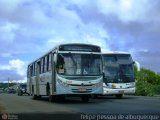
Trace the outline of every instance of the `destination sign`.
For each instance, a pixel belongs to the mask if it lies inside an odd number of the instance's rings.
[[[79,51],[92,52],[101,52],[100,47],[96,46],[84,45],[62,45],[59,47],[59,51]]]

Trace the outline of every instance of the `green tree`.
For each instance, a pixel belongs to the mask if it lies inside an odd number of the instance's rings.
[[[137,72],[135,68],[136,81],[137,81],[136,84],[136,95],[146,95],[151,96],[159,94],[160,96],[160,76],[158,75],[154,72],[148,69],[142,68],[139,72],[138,70]]]

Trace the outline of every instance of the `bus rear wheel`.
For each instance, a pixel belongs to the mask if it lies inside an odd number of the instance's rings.
[[[32,97],[34,100],[37,100],[37,95],[33,94]]]
[[[49,95],[49,102],[53,102],[54,100],[54,99],[53,95]]]
[[[49,102],[55,102],[56,100],[55,101],[56,97],[53,95],[51,95],[51,93],[50,88],[48,83],[47,82],[47,87],[46,88],[47,92],[47,96],[49,96]]]
[[[37,96],[34,92],[34,88],[33,86],[32,93],[32,99],[35,100],[37,99]]]

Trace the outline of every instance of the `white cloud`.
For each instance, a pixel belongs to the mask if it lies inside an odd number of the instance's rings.
[[[12,43],[16,35],[15,34],[15,29],[16,31],[19,27],[19,25],[8,22],[7,21],[4,25],[0,26],[0,32],[1,34],[0,39],[5,42],[10,43]]]
[[[42,50],[50,49],[57,45],[67,43],[82,43],[98,45],[101,47],[103,51],[108,51],[109,49],[108,43],[107,45],[106,42],[107,41],[110,39],[108,34],[101,26],[96,24],[92,25],[93,24],[88,24],[86,25],[81,25],[80,27],[76,27],[70,26],[72,27],[67,28],[67,30],[63,30],[62,32],[59,32],[59,30],[55,31],[53,29],[52,33],[54,34],[50,36],[53,36],[49,38],[46,42],[46,43],[43,48],[45,48]],[[58,36],[60,37],[57,37]]]
[[[14,59],[16,60],[10,60],[9,63],[12,69],[17,69],[15,70],[19,73],[17,74],[24,75],[25,75],[25,62],[22,61],[18,59]]]
[[[22,76],[26,75],[26,67],[25,62],[19,59],[12,59],[14,60],[10,60],[8,65],[0,65],[0,70],[15,70],[18,74]]]
[[[118,16],[122,21],[126,22],[130,21],[134,21],[138,20],[142,21],[147,18],[146,13],[148,12],[149,7],[150,9],[150,1],[148,0],[99,0],[97,3],[97,5],[99,9],[103,14],[108,15],[109,15],[109,14]],[[148,8],[148,9],[144,9],[147,8]],[[145,6],[145,8],[143,7]]]

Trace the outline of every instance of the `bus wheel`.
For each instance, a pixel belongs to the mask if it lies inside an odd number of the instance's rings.
[[[49,95],[49,102],[53,102],[54,101],[53,98],[54,100],[53,95]]]
[[[48,82],[47,85],[46,89],[47,93],[46,93],[48,97],[49,95],[49,102],[53,102],[54,101],[54,97],[55,96],[51,95],[49,84]]]
[[[116,97],[117,99],[121,99],[123,96],[123,94],[117,94]]]
[[[34,94],[34,89],[32,92],[32,99],[36,100],[37,99],[37,95]]]
[[[40,100],[41,99],[41,95],[37,96],[37,99]]]
[[[34,93],[32,98],[35,100],[37,99],[37,95],[34,95]]]
[[[81,98],[83,103],[84,102],[88,102],[89,101],[89,97],[87,96],[83,96]]]

